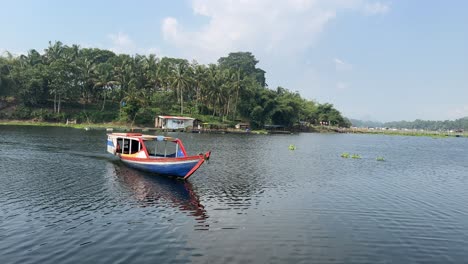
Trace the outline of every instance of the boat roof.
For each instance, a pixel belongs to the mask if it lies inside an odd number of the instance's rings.
[[[186,120],[194,120],[194,118],[189,117],[173,116],[167,116],[161,115],[157,117],[160,117],[158,118],[167,119],[171,119]]]
[[[164,141],[173,141],[178,140],[177,138],[169,137],[161,135],[147,135],[139,133],[111,133],[107,135],[109,136],[116,137],[121,137],[138,138],[136,139],[140,138],[144,140]]]

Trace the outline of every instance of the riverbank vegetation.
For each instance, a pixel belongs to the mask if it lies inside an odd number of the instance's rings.
[[[396,121],[383,123],[381,122],[369,121],[365,121],[350,119],[351,122],[354,127],[381,128],[393,128],[401,130],[405,129],[416,130],[439,131],[459,131],[461,130],[468,131],[468,117],[465,117],[454,120],[435,121],[429,120],[422,120],[418,119],[413,121]]]
[[[42,54],[33,49],[24,55],[14,56],[7,52],[0,57],[0,119],[33,120],[51,122],[64,122],[68,119],[73,119],[81,123],[119,122],[123,124],[152,125],[156,115],[188,115],[209,122],[232,124],[241,121],[248,121],[252,128],[262,128],[266,123],[291,127],[298,124],[319,125],[322,121],[335,126],[349,127],[350,123],[332,104],[320,103],[302,98],[298,92],[294,92],[282,87],[270,90],[265,79],[265,71],[257,67],[258,60],[249,52],[236,52],[220,58],[216,64],[205,65],[184,59],[164,57],[160,58],[155,55],[136,55],[116,54],[108,50],[93,48],[81,48],[76,45],[68,46],[58,42],[50,43]]]
[[[463,130],[468,131],[468,117],[463,117],[465,118],[461,118],[454,120],[435,121],[425,120],[418,120],[407,122],[409,121],[403,121],[389,122],[385,123],[385,127],[392,127],[402,129],[430,130],[433,131],[447,131],[454,130],[452,131]]]

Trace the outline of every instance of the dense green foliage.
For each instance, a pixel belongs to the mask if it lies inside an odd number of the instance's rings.
[[[365,120],[349,119],[352,124],[352,126],[357,127],[384,127],[384,123],[383,122],[373,121]]]
[[[16,57],[8,53],[4,56],[0,56],[0,99],[14,98],[14,101],[20,104],[10,116],[0,116],[0,118],[33,119],[44,121],[62,121],[66,118],[75,118],[81,121],[95,122],[114,121],[151,124],[156,114],[172,114],[189,115],[222,122],[249,121],[254,129],[267,124],[291,126],[301,123],[318,124],[323,120],[337,126],[347,126],[351,124],[330,104],[322,104],[304,99],[296,92],[292,92],[282,87],[272,90],[266,86],[265,71],[257,67],[258,62],[250,52],[235,52],[219,59],[217,64],[203,65],[183,59],[140,55],[131,56],[124,54],[117,55],[110,51],[93,48],[81,48],[77,45],[67,46],[59,42],[49,43],[49,47],[41,54],[35,50],[30,50],[27,55]]]
[[[352,125],[358,127],[381,127],[386,128],[409,129],[419,129],[435,131],[460,130],[468,131],[468,117],[453,120],[438,121],[422,120],[418,119],[414,121],[398,121],[383,123],[379,122],[367,121],[363,121],[351,119]]]

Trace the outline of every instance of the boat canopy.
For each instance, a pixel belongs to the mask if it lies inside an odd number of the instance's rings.
[[[159,135],[144,135],[140,133],[110,133],[112,134],[108,134],[108,136],[113,137],[126,137],[133,138],[137,139],[140,138],[147,141],[174,141],[179,140],[176,138]]]

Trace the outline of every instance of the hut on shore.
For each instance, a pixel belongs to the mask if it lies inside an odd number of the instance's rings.
[[[170,116],[165,116],[161,115],[155,118],[155,128],[165,129],[172,130],[178,130],[191,128],[193,127],[193,123],[195,119],[190,117]]]

